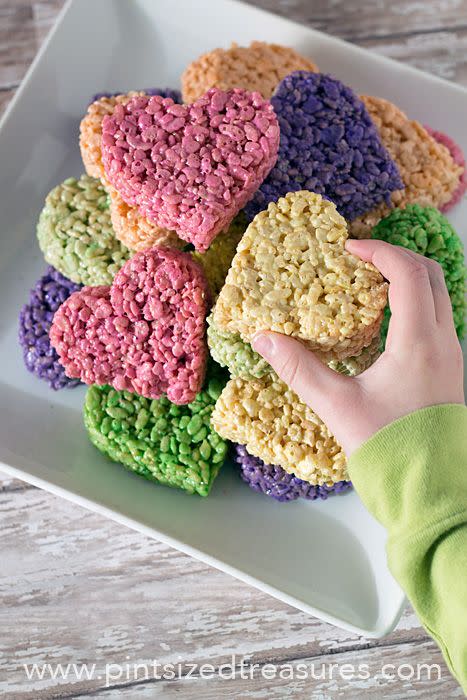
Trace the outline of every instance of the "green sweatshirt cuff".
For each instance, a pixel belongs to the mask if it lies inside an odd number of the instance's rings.
[[[350,477],[365,506],[388,530],[387,552],[389,568],[407,594],[424,626],[441,647],[448,665],[467,694],[467,575],[467,407],[456,404],[447,404],[426,408],[406,416],[385,427],[359,448],[350,458],[348,468]]]
[[[406,535],[408,525],[418,530],[467,510],[466,490],[467,480],[467,408],[460,404],[445,404],[425,408],[403,417],[384,427],[352,454],[348,466],[349,475],[366,508],[394,535]]]

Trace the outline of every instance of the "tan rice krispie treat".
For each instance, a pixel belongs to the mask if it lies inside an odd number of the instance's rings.
[[[441,207],[450,201],[459,184],[463,169],[456,164],[447,148],[435,140],[418,121],[408,119],[402,111],[389,101],[377,97],[360,96],[366,107],[381,136],[382,142],[397,165],[406,189],[393,192],[391,196],[392,205],[403,208],[409,203],[418,203],[425,206]],[[374,225],[390,213],[391,207],[383,203],[372,211],[357,218],[349,224],[350,236],[358,238],[369,238]]]
[[[187,244],[180,239],[174,231],[159,227],[153,222],[140,215],[138,209],[127,204],[111,185],[106,186],[110,199],[110,216],[116,237],[129,249],[137,251],[144,250],[156,246],[166,246],[182,248]]]
[[[272,330],[301,339],[307,347],[320,353],[326,362],[359,354],[379,332],[384,308],[387,302],[387,285],[375,267],[346,252],[344,246],[347,236],[346,223],[333,204],[319,195],[305,190],[289,194],[268,206],[267,210],[259,213],[248,227],[239,244],[224,286],[214,307],[214,321],[221,330],[239,333],[242,340],[249,342],[259,330]]]
[[[261,459],[267,464],[279,465],[285,470],[312,484],[329,485],[348,478],[346,471],[346,458],[341,448],[322,421],[310,408],[306,406],[292,390],[273,373],[260,379],[248,380],[237,378],[229,381],[217,401],[211,420],[212,427],[224,438],[245,446],[249,453]]]
[[[126,104],[135,96],[140,95],[144,95],[144,92],[137,92],[133,91],[125,94],[109,97],[103,97],[90,104],[86,114],[80,124],[80,136],[79,141],[82,159],[85,167],[86,173],[92,177],[99,178],[106,184],[105,172],[102,161],[101,148],[102,124],[104,116],[112,114],[117,104]]]
[[[234,43],[227,50],[219,48],[201,56],[190,64],[185,70],[181,78],[183,102],[188,103],[194,102],[210,88],[215,87],[225,90],[237,88],[260,92],[265,99],[269,99],[280,81],[292,72],[299,70],[314,72],[318,70],[314,63],[291,48],[262,42],[254,41],[247,47],[241,47]]]

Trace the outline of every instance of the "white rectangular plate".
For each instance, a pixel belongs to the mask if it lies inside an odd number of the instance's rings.
[[[376,94],[394,101],[412,116],[449,133],[467,150],[465,115],[467,111],[467,91],[304,27],[231,0],[98,0],[75,0],[68,5],[3,120],[0,133],[0,207],[2,230],[0,244],[0,367],[0,459],[7,472],[92,509],[199,558],[307,612],[352,631],[375,637],[385,635],[396,623],[404,603],[403,594],[391,576],[385,562],[385,536],[381,527],[368,515],[354,492],[319,503],[296,502],[282,505],[249,490],[227,464],[207,500],[143,481],[102,457],[87,441],[80,414],[85,388],[55,393],[25,371],[17,341],[17,317],[30,289],[45,267],[35,240],[35,224],[47,192],[66,177],[82,173],[78,147],[78,124],[92,93],[103,90],[124,90],[152,86],[177,87],[184,67],[199,54],[234,41],[246,46],[254,38],[291,46],[315,59],[323,71],[333,73],[361,93]],[[467,208],[464,203],[452,217],[455,224],[467,219]]]

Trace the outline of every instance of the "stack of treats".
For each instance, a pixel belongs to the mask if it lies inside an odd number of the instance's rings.
[[[280,380],[266,361],[253,350],[250,342],[258,331],[270,330],[296,338],[335,371],[353,376],[365,371],[383,351],[388,322],[387,284],[377,269],[345,251],[346,237],[378,237],[433,257],[443,265],[459,337],[464,333],[465,266],[461,241],[444,214],[461,201],[467,186],[463,153],[450,136],[409,119],[398,107],[379,97],[360,96],[336,78],[320,71],[314,61],[286,47],[254,41],[250,46],[213,50],[194,60],[181,75],[182,91],[155,88],[95,95],[81,121],[79,141],[85,174],[65,180],[48,194],[37,224],[37,240],[48,266],[21,311],[19,337],[27,369],[57,390],[88,384],[82,415],[90,440],[105,456],[149,480],[207,497],[232,443],[240,476],[253,489],[282,502],[320,499],[349,490],[345,453],[317,414]]]

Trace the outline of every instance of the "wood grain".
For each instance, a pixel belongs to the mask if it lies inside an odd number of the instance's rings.
[[[265,698],[269,700],[296,697],[323,699],[397,699],[413,697],[432,700],[462,697],[462,692],[447,670],[438,649],[420,625],[411,608],[406,609],[396,630],[383,640],[371,640],[334,628],[283,604],[179,552],[24,483],[0,474],[0,521],[2,529],[0,580],[0,696],[8,698],[172,698]],[[245,0],[253,4],[401,60],[448,79],[467,85],[467,0]],[[0,114],[5,108],[63,4],[62,0],[0,0]],[[238,668],[234,680],[202,679],[198,671],[188,678],[189,663],[209,663],[216,667],[230,662],[232,654],[260,665],[314,664],[318,674],[322,664],[369,664],[371,679],[346,681],[341,678],[318,680],[263,679],[260,667],[250,680],[241,679]],[[148,663],[155,658],[162,663],[182,664],[184,677],[180,680],[144,680],[143,670],[138,678],[113,679],[110,688],[105,687],[104,664]],[[65,680],[27,681],[23,663],[95,663],[99,672],[90,681],[72,676]],[[440,664],[441,679],[411,681],[375,678],[384,663]]]
[[[411,611],[406,611],[396,631],[384,640],[369,640],[326,625],[172,549],[38,489],[0,493],[0,521],[2,525],[2,568],[0,576],[0,665],[7,697],[58,697],[57,681],[47,678],[39,684],[26,684],[23,663],[95,663],[100,670],[107,664],[148,663],[157,658],[160,663],[181,663],[185,675],[193,664],[211,664],[216,667],[230,662],[232,654],[259,664],[312,663],[369,663],[372,676],[383,663],[440,663],[442,676],[428,684],[433,697],[446,697],[457,688],[434,646]],[[170,692],[185,697],[218,697],[219,685],[207,681],[207,688],[195,676],[173,684],[155,681],[138,690],[137,697],[149,697],[156,687],[163,698]],[[98,691],[103,685],[99,678],[78,682],[73,678],[59,684],[62,690],[72,685],[73,695]],[[331,692],[333,686],[355,698],[360,688],[337,678],[320,687],[320,692]],[[389,693],[386,697],[401,697],[405,683],[379,680],[377,685]],[[267,686],[269,694],[251,697],[279,697],[284,684]],[[255,694],[260,680],[245,681],[239,680]],[[225,697],[237,697],[242,688],[233,689]],[[129,680],[128,698],[136,691]],[[364,689],[374,692],[376,680]]]

